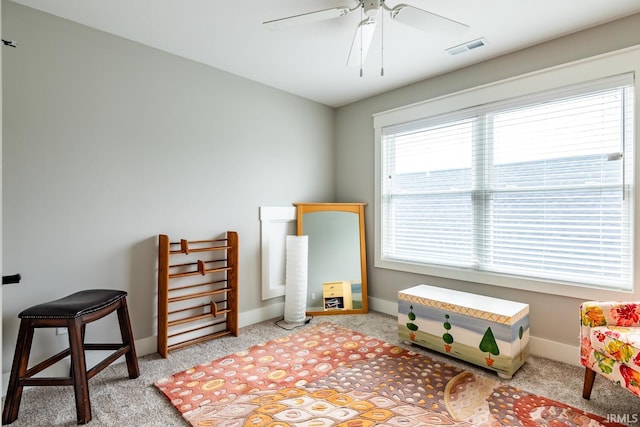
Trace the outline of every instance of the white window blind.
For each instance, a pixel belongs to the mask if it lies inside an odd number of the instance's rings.
[[[489,104],[439,116],[381,128],[381,258],[385,260],[468,269],[556,282],[627,290],[632,288],[633,244],[633,132],[634,112],[633,75],[625,75],[517,99]]]

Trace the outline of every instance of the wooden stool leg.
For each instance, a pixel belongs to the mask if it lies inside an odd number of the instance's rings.
[[[30,353],[34,331],[28,319],[21,319],[15,351],[12,368],[8,385],[4,408],[2,418],[2,424],[10,424],[17,419],[22,395],[23,387],[19,381],[27,372]]]
[[[139,377],[140,374],[134,340],[132,332],[126,299],[127,298],[123,298],[117,312],[122,340],[123,344],[129,346],[129,349],[125,355],[129,376],[130,380]]]
[[[86,325],[87,324],[82,324],[81,334],[82,344],[84,346],[85,339]],[[73,358],[71,358],[70,363],[69,373],[69,377],[73,378]]]
[[[583,389],[583,398],[588,400],[590,397],[596,374],[596,372],[587,367],[585,369],[585,373]]]
[[[73,370],[73,383],[75,396],[77,419],[77,424],[85,424],[91,420],[91,410],[89,394],[83,338],[83,323],[77,318],[68,320],[68,328],[71,357],[71,363]]]

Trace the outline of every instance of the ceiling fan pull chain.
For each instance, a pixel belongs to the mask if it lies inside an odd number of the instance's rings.
[[[363,77],[363,30],[364,29],[360,28],[360,77]],[[364,1],[363,4],[360,10],[361,14],[361,21],[362,23],[363,19]]]
[[[380,76],[383,77],[384,75],[384,11],[382,11],[381,16],[381,65]],[[382,0],[382,4],[384,4],[384,0]]]

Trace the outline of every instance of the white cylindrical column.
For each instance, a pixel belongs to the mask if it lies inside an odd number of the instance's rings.
[[[302,323],[306,317],[306,305],[308,281],[308,236],[287,235],[286,238],[286,268],[285,298],[284,321],[290,323]]]

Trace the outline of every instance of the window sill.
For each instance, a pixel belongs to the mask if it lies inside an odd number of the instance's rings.
[[[414,264],[395,261],[382,260],[377,256],[373,266],[380,268],[463,281],[490,285],[526,291],[576,298],[583,300],[603,300],[628,299],[635,294],[633,290],[611,289],[604,289],[589,285],[565,284],[519,277],[465,269],[440,267]]]

